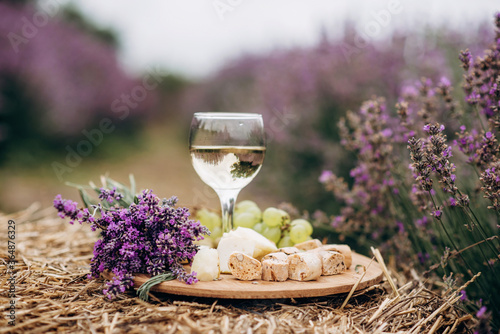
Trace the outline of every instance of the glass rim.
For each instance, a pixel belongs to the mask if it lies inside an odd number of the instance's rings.
[[[235,118],[239,119],[244,118],[262,118],[262,114],[256,113],[249,113],[227,112],[195,112],[193,116],[194,117],[218,118]]]

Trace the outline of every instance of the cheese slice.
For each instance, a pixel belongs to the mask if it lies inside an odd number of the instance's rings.
[[[322,275],[328,276],[343,273],[346,269],[346,264],[345,266],[344,256],[340,253],[336,251],[319,251],[318,254],[320,255],[322,263]]]
[[[282,252],[288,255],[289,255],[301,252],[302,251],[295,247],[284,247],[277,250],[280,252]]]
[[[252,255],[255,259],[260,260],[264,256],[269,253],[274,252],[277,250],[275,243],[266,238],[262,235],[256,231],[250,228],[238,227],[237,229],[224,234],[223,237],[227,235],[227,237],[231,237],[231,236],[253,241],[255,243],[254,248],[254,252]]]
[[[218,253],[216,249],[204,247],[201,247],[200,249],[194,257],[191,267],[191,272],[196,272],[196,276],[199,281],[212,281],[219,278],[220,274],[220,270]]]
[[[311,239],[313,240],[308,240],[301,243],[295,244],[294,247],[300,249],[298,250],[303,250],[305,251],[321,247],[322,245],[321,241],[317,239]]]
[[[222,237],[217,248],[220,264],[220,271],[223,273],[231,273],[228,263],[231,254],[236,251],[240,252],[249,256],[253,256],[255,249],[255,241],[237,237],[232,236],[227,236],[227,235]]]
[[[326,244],[328,245],[323,245],[319,248],[317,250],[333,251],[337,251],[343,255],[345,259],[344,259],[346,267],[346,269],[349,269],[352,263],[352,253],[351,249],[348,245],[344,244]]]
[[[306,252],[293,254],[288,256],[288,266],[289,264],[288,273],[288,277],[293,280],[303,281],[316,280],[321,276],[322,272],[322,263],[320,258],[317,253],[313,253],[311,252],[307,253]]]
[[[268,254],[262,258],[262,261],[267,260],[273,260],[281,262],[287,262],[288,255],[286,253],[282,252],[276,252]]]
[[[241,280],[254,280],[262,278],[262,266],[260,262],[254,258],[244,253],[240,252],[233,252],[229,258],[228,265],[232,275]]]
[[[262,261],[262,280],[269,281],[275,281],[282,282],[288,280],[288,272],[289,266],[287,261],[282,261],[275,259],[266,259]],[[283,254],[285,253],[280,253]]]

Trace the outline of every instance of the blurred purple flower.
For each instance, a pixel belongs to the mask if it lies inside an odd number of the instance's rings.
[[[405,231],[404,225],[401,221],[397,221],[396,224],[398,228],[398,233],[403,234]]]
[[[427,216],[423,216],[421,219],[417,219],[415,222],[417,226],[424,227],[428,224],[429,220],[428,220]]]
[[[486,317],[486,313],[487,309],[486,306],[483,306],[477,311],[476,316],[477,318],[481,319]]]
[[[461,51],[459,58],[465,71],[468,71],[472,64],[472,56],[469,50]]]
[[[436,219],[440,220],[442,215],[442,211],[438,209],[436,210],[435,210],[430,214],[433,215]]]
[[[319,182],[324,183],[325,183],[332,177],[333,173],[332,171],[328,170],[324,170],[321,174],[319,178]]]
[[[140,82],[130,79],[119,66],[115,50],[111,46],[106,44],[79,30],[74,26],[61,20],[56,16],[45,25],[38,28],[36,34],[14,48],[8,38],[0,38],[0,83],[4,76],[13,76],[18,79],[33,98],[39,107],[36,111],[44,113],[41,126],[49,132],[72,136],[77,135],[87,126],[105,117],[117,117],[111,106],[114,101],[121,98],[123,94],[130,94],[133,87],[140,85]],[[0,34],[5,37],[13,33],[23,37],[22,28],[26,18],[32,18],[38,10],[31,5],[13,5],[8,2],[0,2],[0,11],[2,15],[0,22]],[[153,91],[147,98],[135,107],[129,107],[129,116],[146,114],[151,106]]]
[[[467,299],[467,295],[465,290],[461,290],[460,293],[461,297],[460,298],[461,301],[466,301]]]

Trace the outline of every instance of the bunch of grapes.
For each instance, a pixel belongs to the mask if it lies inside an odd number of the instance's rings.
[[[205,236],[204,239],[197,242],[200,245],[205,245],[211,247],[216,247],[222,235],[222,220],[220,214],[209,210],[205,208],[202,208],[197,210],[195,215],[195,219],[199,220],[201,224],[208,228],[210,231],[210,236]]]
[[[240,227],[251,228],[275,243],[279,248],[292,246],[311,239],[313,228],[309,221],[300,218],[291,220],[290,215],[284,210],[273,207],[269,207],[263,211],[258,206],[255,202],[248,200],[236,203],[233,222],[235,228]],[[197,211],[196,218],[211,231],[210,239],[207,236],[203,242],[211,246],[215,247],[222,234],[222,222],[219,214],[204,208]]]

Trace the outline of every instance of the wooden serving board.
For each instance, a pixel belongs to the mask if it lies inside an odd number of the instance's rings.
[[[170,294],[179,295],[203,297],[227,299],[268,299],[291,298],[314,297],[345,293],[349,292],[362,275],[362,269],[358,275],[354,269],[357,265],[364,265],[367,269],[366,274],[358,285],[356,290],[360,290],[380,282],[383,276],[383,272],[376,260],[370,263],[371,259],[353,252],[352,255],[352,264],[350,269],[341,274],[330,276],[322,276],[316,281],[299,282],[299,281],[288,280],[284,282],[272,282],[259,280],[251,281],[242,281],[237,279],[231,275],[221,274],[221,280],[206,282],[199,282],[190,286],[177,280],[167,281],[153,287],[151,290]],[[134,280],[134,287],[137,288],[149,279],[149,275],[141,274],[137,274]],[[105,277],[109,279],[112,276],[108,273]]]

